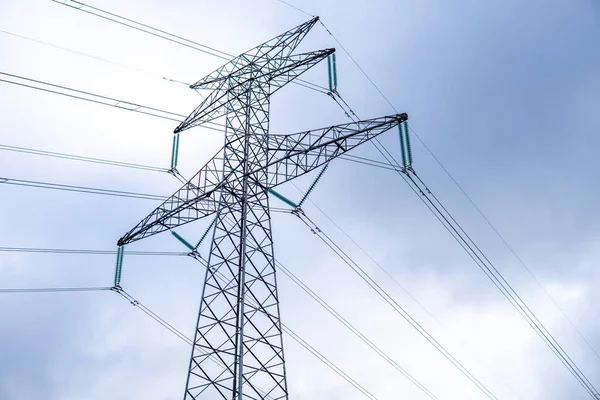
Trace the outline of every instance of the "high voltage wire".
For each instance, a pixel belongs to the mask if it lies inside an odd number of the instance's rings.
[[[3,150],[17,152],[34,155],[38,155],[64,159],[116,166],[160,172],[173,172],[165,168],[120,161],[88,157],[82,156],[59,152],[55,152],[37,149],[0,144],[0,150]],[[397,168],[388,163],[383,162],[376,160],[347,154],[338,158],[344,159],[344,160],[389,170],[395,171]]]
[[[4,78],[0,80],[2,82],[55,94],[117,108],[124,110],[152,116],[172,121],[179,122],[187,117],[185,115],[176,113],[123,100],[113,98],[63,86],[12,74],[1,72],[0,73]],[[204,128],[223,132],[224,125],[212,122],[207,122],[208,126]]]
[[[364,254],[397,286],[405,293],[424,311],[436,322],[441,325],[438,319],[417,299],[398,281],[388,269],[383,266],[376,260],[361,246],[344,230],[321,208],[312,200],[308,197],[308,201],[322,214],[348,239]],[[292,184],[298,191],[303,192],[293,181]]]
[[[448,171],[416,133],[412,126],[408,125],[409,128],[434,159],[449,177],[455,185],[498,237],[517,260],[519,263],[527,272],[548,298],[585,343],[595,356],[600,360],[600,355],[576,325],[559,305],[556,300],[548,291],[544,285],[540,281],[534,273],[526,264],[504,237],[492,223],[474,201]]]
[[[85,193],[121,197],[141,199],[149,200],[164,201],[168,199],[168,197],[164,196],[140,193],[88,187],[60,184],[45,182],[24,180],[0,177],[0,186],[4,184],[11,185],[56,190],[63,191]],[[275,212],[283,212],[288,213],[287,209],[272,207],[271,210]]]
[[[63,0],[65,1],[51,0],[57,3],[113,22],[160,38],[169,41],[228,61],[233,56],[229,54],[211,47],[198,43],[153,27],[118,15],[78,1],[72,0]]]
[[[410,167],[406,172],[398,172],[414,191],[419,197],[465,251],[526,321],[567,369],[593,398],[599,396],[598,392],[593,385],[536,316],[523,301],[517,293],[458,223],[427,187],[424,183]],[[382,149],[375,144],[377,148],[387,161],[399,165],[387,149],[376,140]],[[424,187],[422,188],[411,178],[410,171],[414,174]],[[431,194],[444,212],[443,214],[435,203],[427,195]]]
[[[20,247],[0,247],[0,252],[36,253],[67,254],[105,255],[116,255],[118,251],[110,250],[88,249],[72,249],[50,248]],[[189,254],[184,252],[160,251],[126,251],[123,253],[129,256],[186,256]]]
[[[342,370],[338,367],[321,353],[311,346],[297,334],[284,326],[284,331],[293,339],[308,350],[319,359],[324,363],[331,369],[343,378],[353,386],[367,397],[373,400],[377,400],[377,398],[372,394],[363,386],[348,375]]]
[[[0,34],[1,33],[32,42],[50,47],[82,56],[116,66],[124,68],[129,69],[136,72],[141,73],[155,77],[165,81],[172,82],[184,85],[189,86],[189,84],[178,80],[173,79],[150,72],[141,69],[116,62],[92,55],[75,50],[60,46],[47,42],[33,38],[18,34],[3,30],[0,30]]]
[[[423,197],[419,196],[442,224],[454,238],[520,314],[544,342],[582,386],[594,399],[600,396],[597,390],[558,342],[554,338],[537,317],[523,301],[517,293],[458,223],[418,176],[411,167],[401,171],[400,166],[391,153],[375,138],[374,145],[389,163],[397,166],[397,171],[409,185],[413,183],[413,190],[416,194],[420,193]],[[428,196],[427,193],[433,196],[435,200],[448,216],[444,215]],[[410,175],[411,171],[424,187],[419,187]],[[466,235],[467,241],[462,235]]]
[[[477,387],[484,395],[490,399],[497,399],[497,397],[465,367],[421,325],[403,308],[399,305],[393,297],[384,289],[367,273],[341,248],[303,213],[297,213],[297,215],[303,223],[337,255],[372,289],[403,318],[459,371]]]
[[[527,265],[523,262],[521,258],[500,233],[497,229],[466,192],[454,177],[424,141],[410,125],[409,128],[426,150],[459,190],[466,198],[515,257],[519,263],[527,272],[550,300],[580,337],[595,355],[600,360],[600,355],[578,328],[571,320],[558,304],[554,298],[547,290]],[[327,28],[321,20],[322,25],[363,74],[382,97],[394,111],[398,112],[392,103],[358,63],[356,60],[340,42]],[[596,391],[595,395],[600,397]],[[292,4],[287,4],[295,8]]]
[[[0,293],[45,293],[68,292],[81,292],[102,291],[111,290],[111,287],[71,287],[69,288],[0,288]]]
[[[309,197],[308,201],[335,226],[345,236],[364,254],[376,265],[404,292],[422,309],[435,321],[441,326],[443,325],[421,302],[417,299],[384,267],[379,263],[343,229],[322,209],[312,200]],[[503,380],[503,384],[520,399],[522,398],[507,382]],[[293,182],[291,183],[300,191],[301,191]],[[418,196],[418,191],[414,193]],[[464,342],[461,343],[465,346]],[[414,191],[414,188],[410,188]]]
[[[93,163],[124,167],[138,169],[162,172],[169,172],[169,169],[133,163],[130,163],[112,160],[88,157],[81,156],[64,153],[47,151],[43,150],[6,145],[0,144],[0,150],[19,152],[29,154],[45,156],[70,160],[81,161]]]
[[[443,218],[448,225],[469,250],[469,254],[486,275],[510,302],[513,307],[517,310],[540,337],[584,388],[593,398],[597,398],[600,394],[594,386],[547,329],[531,309],[527,305],[506,280],[477,245],[433,194],[416,174],[414,174],[422,185],[421,193]],[[416,187],[418,186],[409,174],[409,178]],[[438,208],[439,206],[448,217],[444,216]],[[433,202],[429,199],[428,194],[434,198]]]
[[[551,350],[558,356],[561,361],[590,395],[594,398],[600,398],[600,394],[598,392],[588,379],[583,374],[577,365],[573,363],[571,359],[562,348],[550,334],[531,310],[523,303],[521,307],[524,313],[526,310],[533,315],[531,316],[536,320],[532,322],[532,327],[542,338]],[[338,44],[340,47],[348,56],[357,67],[369,81],[372,85],[379,93],[386,102],[397,112],[397,110],[381,90],[368,75],[364,69],[360,66],[356,60],[339,41],[329,30],[322,21],[320,21],[323,26],[326,30]],[[465,191],[462,188],[449,172],[442,164],[425,143],[415,131],[411,129],[415,135],[433,157],[440,166],[452,180],[459,189],[466,195]],[[598,357],[598,354],[591,346],[589,342],[581,333],[571,322],[564,312],[563,312],[563,316],[568,320],[575,329],[579,335],[592,350]],[[488,223],[496,232],[499,236],[503,239],[497,231],[481,211],[479,210],[480,214],[486,219]],[[493,270],[498,274],[502,281],[508,284],[502,275],[492,266]],[[375,142],[377,143],[391,156],[389,152],[380,142],[376,137]],[[383,154],[382,150],[377,147],[375,143],[373,143],[378,149],[390,164],[394,164]],[[522,303],[522,301],[511,286],[510,288],[518,300]],[[533,276],[532,272],[525,266],[523,265],[528,272]],[[467,197],[473,205],[475,205],[473,201],[467,196]],[[549,295],[543,286],[542,289]],[[396,161],[395,163],[399,168],[400,166]],[[539,285],[539,281],[534,277],[534,278]],[[558,306],[554,300],[552,299],[554,304]],[[513,249],[512,253],[516,255],[516,254]],[[455,223],[457,222],[450,216]],[[487,257],[483,255],[488,262]],[[350,108],[351,113],[355,115],[352,111]],[[470,247],[468,243],[466,247]],[[467,252],[467,248],[463,247]],[[503,242],[508,245],[506,241]],[[562,310],[558,307],[561,312]],[[348,104],[344,102],[346,105]],[[462,232],[464,233],[464,229]],[[511,249],[509,245],[509,249]],[[522,314],[524,317],[526,316]]]
[[[169,197],[141,193],[104,189],[70,185],[60,184],[45,182],[24,180],[0,177],[0,185],[12,185],[30,187],[49,189],[55,190],[95,194],[122,197],[163,201]]]
[[[417,176],[411,168],[406,172],[398,172],[399,174],[448,231],[452,236],[485,274],[507,299],[557,357],[588,393],[595,399],[599,395],[596,389],[536,316],[521,299],[512,287],[466,233],[442,204],[435,198],[447,216],[443,214],[437,206],[432,202],[427,193],[433,195],[421,180],[424,188],[419,187],[409,174],[411,171]],[[391,154],[376,138],[374,144],[389,163],[400,166]],[[466,240],[460,232],[467,236]],[[477,253],[473,248],[477,249]]]
[[[495,395],[473,375],[457,360],[426,330],[415,320],[384,290],[350,258],[327,236],[327,240],[319,234],[319,228],[309,219],[309,223],[303,218],[308,218],[304,213],[296,213],[297,216],[329,247],[347,264],[373,289],[425,338],[431,344],[480,390],[490,399],[496,399]],[[331,96],[335,101],[344,111],[349,118],[354,121],[358,120],[358,116],[343,99],[335,89]],[[374,138],[373,144],[376,148],[386,159],[388,165],[392,165],[394,170],[402,176],[402,167],[396,162],[395,164],[387,158],[377,145],[378,144],[385,149],[378,138]],[[310,222],[314,225],[314,229],[310,227]],[[389,272],[380,266],[390,276]],[[340,100],[336,100],[336,95]],[[425,309],[430,316],[431,314]],[[346,255],[347,259],[342,255]],[[378,289],[382,290],[379,293]],[[406,290],[400,285],[402,289]],[[340,101],[344,104],[343,106]]]
[[[288,269],[278,261],[274,261],[282,272],[320,305],[340,322],[349,330],[381,357],[405,377],[431,399],[438,399],[434,394],[410,374],[383,350],[375,344],[358,329],[342,316],[317,294]]]
[[[75,0],[65,0],[61,1],[53,0],[54,2],[101,18],[151,35],[215,57],[228,61],[236,57],[229,53],[216,49],[165,31],[110,12]],[[302,79],[298,78],[293,83],[324,93],[328,92],[326,88]]]

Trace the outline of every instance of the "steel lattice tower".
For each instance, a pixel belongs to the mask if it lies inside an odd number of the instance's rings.
[[[118,241],[121,246],[199,219],[212,214],[216,217],[186,385],[185,399],[287,399],[288,395],[270,217],[268,190],[314,169],[406,120],[406,113],[287,135],[269,135],[269,107],[272,94],[334,52],[330,49],[298,54],[291,54],[317,21],[317,17],[270,40],[235,58],[190,87],[211,91],[204,101],[175,129],[175,134],[203,123],[224,117],[226,122],[225,145],[192,179]]]

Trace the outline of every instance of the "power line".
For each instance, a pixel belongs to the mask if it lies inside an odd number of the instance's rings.
[[[577,366],[564,351],[531,310],[523,303],[514,290],[503,277],[482,253],[483,256],[493,269],[500,277],[502,281],[508,285],[510,289],[524,308],[522,312],[530,312],[535,321],[534,322],[536,332],[541,336],[549,347],[559,358],[564,363],[567,368],[582,385],[591,396],[595,398],[600,398],[600,394],[597,391]],[[542,288],[563,315],[597,357],[600,358],[598,354],[588,341],[562,310],[539,281],[527,267],[490,222],[458,183],[455,179],[417,133],[411,128],[413,133],[447,175],[478,211],[501,239],[507,246],[533,278]],[[385,95],[346,49],[321,21],[322,25],[369,81],[387,103],[397,112],[397,110]],[[463,229],[459,226],[462,232],[466,234]],[[477,246],[471,241],[480,252],[481,252]],[[455,223],[457,222],[450,216]]]
[[[50,157],[101,164],[145,170],[160,172],[171,172],[169,169],[153,166],[106,159],[88,157],[65,153],[48,151],[44,150],[6,145],[0,144],[0,150],[18,152],[26,154],[46,156]],[[338,157],[347,161],[353,162],[393,171],[397,169],[390,164],[376,160],[347,154],[348,155]],[[188,182],[185,179],[183,183]]]
[[[105,159],[87,157],[64,153],[47,151],[43,150],[6,145],[0,144],[0,150],[19,152],[27,154],[39,155],[64,159],[71,160],[88,162],[130,168],[162,172],[169,172],[169,169],[133,163],[130,163]]]
[[[116,255],[118,251],[114,250],[83,249],[42,248],[27,247],[0,247],[0,252],[36,253],[67,254],[105,255]],[[123,253],[133,256],[187,256],[189,253],[182,252],[160,251],[126,251]]]
[[[227,60],[232,56],[219,50],[184,38],[153,27],[118,15],[78,1],[72,0],[67,0],[63,1],[51,0],[56,3],[93,15],[97,16],[103,19],[111,21],[163,39],[169,41],[176,43],[213,56]],[[73,3],[77,5],[70,4],[68,3]]]
[[[430,210],[477,265],[507,299],[563,364],[589,394],[594,398],[598,397],[598,392],[588,379],[536,316],[523,301],[513,288],[462,228],[458,223],[427,187],[412,168],[412,166],[397,172],[409,185],[421,200]],[[400,167],[396,160],[380,142],[376,140],[374,144],[387,161]],[[424,187],[422,189],[410,176],[411,171]],[[444,213],[434,203],[427,194],[432,195]]]
[[[165,81],[172,82],[184,85],[189,86],[189,84],[178,80],[173,79],[150,72],[137,68],[96,56],[85,53],[75,50],[60,46],[47,42],[22,35],[3,30],[0,30],[0,34],[1,33],[32,42],[50,47],[82,56],[116,66],[124,68],[129,69],[136,72],[141,73],[152,76]]]
[[[383,270],[386,275],[421,308],[436,322],[441,326],[443,325],[431,312],[396,279],[394,277],[387,269],[380,264],[341,227],[321,208],[314,201],[309,199],[313,206],[315,206],[319,212],[325,216],[337,229],[341,231],[343,235],[347,237],[352,243],[376,265]],[[520,399],[523,398],[504,380],[503,384]],[[408,186],[414,191],[417,196],[419,195],[412,186]],[[300,191],[301,191],[293,182],[291,183]],[[442,220],[434,213],[434,214],[442,223]],[[470,354],[474,355],[472,350]],[[465,346],[464,342],[461,343]],[[428,206],[430,205],[426,204],[424,205]]]
[[[314,17],[315,16],[305,11],[294,5],[283,0],[277,0],[280,2],[310,17]]]
[[[503,285],[494,283],[520,313],[526,318],[531,317],[535,318],[529,322],[532,327],[550,348],[590,395],[594,397],[600,396],[597,391],[577,366],[541,323],[534,314],[522,301],[511,286],[506,281],[502,276],[482,253],[483,256],[491,266],[494,272],[498,274],[502,281],[508,285],[508,289]],[[486,274],[493,282],[496,276],[482,260],[476,253],[475,258],[471,255],[469,251],[474,251],[471,247],[457,231],[457,236],[453,235],[455,238]],[[397,112],[389,100],[371,79],[334,35],[329,31],[325,25],[321,23],[327,31],[346,53],[391,107]],[[396,171],[401,175],[403,175],[401,167],[385,147],[380,142],[376,137],[373,144],[384,157],[388,163],[397,166]],[[457,230],[446,218],[443,214],[439,214],[446,222],[448,226],[445,225],[439,217],[438,218],[450,232],[452,234],[451,230]],[[459,185],[428,148],[427,149],[456,184]],[[415,134],[421,143],[426,147],[425,143],[419,136]],[[419,188],[420,193],[427,198],[426,194]],[[439,213],[439,211],[435,205],[431,203],[434,209]],[[450,218],[462,229],[450,214]],[[356,114],[348,107],[351,113],[356,117]],[[384,154],[385,151],[390,156],[391,160]],[[471,243],[481,252],[477,247],[471,240]],[[482,266],[477,260],[478,259],[484,265]],[[433,212],[433,208],[427,207]],[[466,235],[465,230],[461,231]],[[461,244],[461,239],[465,244]],[[337,103],[343,108],[336,99]],[[586,343],[590,344],[585,338]],[[413,179],[408,176],[411,181]],[[512,290],[513,294],[510,294]],[[383,149],[382,151],[379,146]]]
[[[459,244],[520,314],[524,317],[526,321],[581,385],[593,398],[600,395],[596,389],[555,339],[536,316],[523,301],[513,288],[462,228],[458,223],[427,187],[414,170],[410,167],[402,169],[391,153],[375,138],[374,145],[389,163],[397,166],[397,172],[409,185],[419,197]],[[432,195],[446,215],[429,199],[428,193]],[[425,188],[421,188],[410,176],[411,171]],[[464,233],[467,239],[463,238]]]
[[[39,188],[75,192],[104,195],[120,197],[136,198],[141,199],[163,201],[169,199],[165,196],[162,196],[142,193],[113,190],[70,185],[58,184],[46,182],[23,180],[8,178],[4,177],[0,177],[0,185],[13,185]]]
[[[199,43],[168,32],[133,20],[81,2],[73,0],[57,1],[59,0],[52,0],[54,2],[101,18],[151,35],[204,53],[230,62],[235,56],[232,54]],[[327,88],[299,78],[297,78],[292,83],[297,84],[322,93],[327,93]],[[73,3],[77,5],[75,6],[69,3]]]
[[[399,305],[393,297],[384,289],[342,249],[303,213],[296,213],[302,222],[337,255],[372,289],[403,318],[437,350],[460,372],[468,379],[487,397],[491,399],[497,399],[497,397],[465,367],[421,325],[403,308]]]
[[[172,121],[179,122],[187,117],[185,115],[159,109],[109,97],[46,82],[3,72],[0,72],[6,79],[0,79],[0,82],[2,82],[55,94],[117,108],[124,110],[152,116]],[[205,128],[222,132],[225,125],[212,122],[207,122]],[[19,80],[25,81],[26,83],[17,81]]]
[[[540,288],[562,315],[597,358],[600,359],[600,355],[581,331],[560,306],[554,297],[549,292],[529,267],[525,263],[522,259],[499,231],[462,187],[454,178],[429,148],[416,133],[412,126],[408,125],[409,128],[434,159],[459,190],[484,220],[486,223],[498,237]]]
[[[600,394],[593,385],[562,347],[556,340],[539,319],[516,292],[512,286],[497,269],[494,265],[437,198],[427,187],[414,171],[412,171],[415,176],[423,186],[423,189],[419,188],[421,193],[444,220],[450,229],[454,232],[456,240],[460,240],[465,245],[463,247],[479,267],[509,301],[544,342],[582,386],[594,399]],[[415,187],[419,187],[409,174],[409,179]],[[430,194],[441,210],[436,205],[429,197]]]
[[[368,398],[374,400],[378,399],[363,386],[347,374],[342,370],[335,364],[327,358],[321,353],[313,347],[308,344],[301,336],[292,331],[284,325],[284,331],[294,340],[306,349],[312,354],[320,360],[331,369],[339,375],[353,386]]]
[[[1,288],[0,293],[44,293],[67,292],[83,292],[100,291],[111,290],[111,287],[73,287],[69,288],[8,288]]]
[[[521,315],[532,328],[588,393],[594,398],[599,395],[596,389],[536,316],[523,301],[512,287],[478,247],[447,210],[431,192],[420,179],[411,167],[397,171],[398,173],[409,185],[418,196],[471,258]],[[389,163],[395,164],[400,168],[399,164],[389,152],[376,138],[374,145]],[[447,215],[444,215],[429,197],[427,193],[431,194]],[[412,173],[416,176],[425,188],[419,187],[409,174]]]
[[[305,292],[356,336],[393,367],[397,370],[412,383],[431,399],[438,399],[434,394],[402,367],[382,349],[375,344],[358,329],[342,316],[317,294],[288,269],[278,261],[275,261],[281,271],[291,280]]]

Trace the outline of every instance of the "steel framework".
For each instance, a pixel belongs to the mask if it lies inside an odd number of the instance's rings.
[[[218,118],[226,118],[225,145],[193,178],[119,240],[121,246],[213,214],[216,218],[201,299],[185,391],[184,399],[287,399],[288,395],[269,206],[268,190],[287,181],[311,171],[406,120],[407,114],[394,115],[287,135],[269,135],[269,103],[272,94],[334,52],[330,49],[298,54],[291,54],[317,21],[318,16],[242,54],[191,86],[198,90],[210,90],[208,96],[175,130],[175,134]]]

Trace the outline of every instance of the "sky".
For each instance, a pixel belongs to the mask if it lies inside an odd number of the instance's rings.
[[[596,210],[600,113],[600,5],[593,1],[400,1],[340,2],[295,0],[290,3],[319,17],[400,113],[408,112],[410,126],[427,147],[413,134],[414,168],[540,319],[595,386],[600,388],[600,327],[598,311],[600,276],[600,216]],[[395,172],[335,159],[317,187],[304,211],[387,290],[401,305],[500,399],[586,399],[590,397]],[[113,291],[81,293],[0,293],[0,399],[182,399],[191,348]],[[162,78],[191,83],[223,64],[221,60],[46,0],[0,0],[0,71],[184,114],[191,112],[201,99],[193,90]],[[441,400],[485,398],[294,216],[273,213],[276,258]],[[177,123],[0,82],[0,144],[169,168],[172,132]],[[157,201],[40,189],[0,184],[0,247],[21,247],[116,250],[116,241],[158,205]],[[200,2],[90,0],[90,4],[236,55],[310,18],[277,0]],[[379,399],[427,399],[425,395],[328,314],[282,274],[278,274],[282,321]],[[189,257],[125,256],[122,285],[131,295],[187,335],[193,336],[204,273],[203,267]],[[0,150],[0,177],[164,195],[169,196],[181,185],[170,174],[58,159]],[[116,256],[65,255],[0,252],[0,288],[112,286]],[[349,121],[329,97],[291,84],[272,96],[271,133],[290,133]],[[363,395],[288,337],[284,338],[290,399],[364,399]],[[338,91],[362,119],[395,113],[323,26],[316,25],[297,51],[337,47]],[[222,146],[223,134],[200,127],[182,133],[178,169],[189,178]],[[127,250],[186,251],[168,232],[129,245]],[[530,274],[435,160],[439,160],[535,276]],[[280,193],[298,200],[315,174],[281,186]],[[188,241],[196,241],[211,221],[204,219],[177,229]],[[393,130],[381,136],[382,144],[399,159],[398,134]],[[304,79],[327,86],[326,64],[320,63]],[[354,150],[358,156],[382,159],[371,145]],[[19,35],[72,50],[72,52],[14,36]],[[373,260],[386,268],[402,288],[382,272]]]

